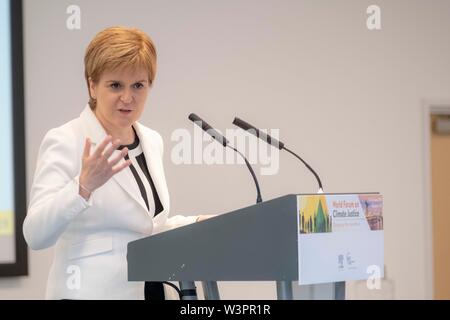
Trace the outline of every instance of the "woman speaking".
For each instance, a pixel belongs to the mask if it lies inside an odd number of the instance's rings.
[[[163,141],[158,133],[138,122],[143,110],[156,73],[156,52],[154,44],[145,33],[137,29],[121,27],[112,27],[99,32],[88,46],[84,57],[85,75],[90,99],[80,116],[57,128],[51,129],[45,136],[40,147],[37,165],[31,190],[30,202],[23,228],[25,239],[32,249],[37,250],[55,246],[55,254],[48,280],[46,296],[50,299],[144,299],[144,282],[127,282],[127,270],[126,255],[128,242],[166,230],[204,219],[210,216],[185,217],[175,216],[169,219],[169,195],[163,168]]]

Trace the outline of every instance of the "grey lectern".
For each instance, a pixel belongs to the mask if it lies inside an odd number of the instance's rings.
[[[206,299],[220,299],[216,281],[276,281],[278,299],[293,299],[292,282],[298,280],[298,257],[297,200],[296,195],[288,195],[233,211],[213,218],[128,243],[128,281],[179,281],[181,289],[195,290],[194,281],[202,281]],[[333,286],[333,299],[345,299],[345,282],[335,282]]]

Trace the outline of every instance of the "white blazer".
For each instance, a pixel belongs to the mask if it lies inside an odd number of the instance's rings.
[[[102,186],[93,192],[88,202],[79,195],[78,179],[81,169],[81,161],[86,136],[92,140],[93,149],[104,140],[107,134],[88,105],[79,117],[57,128],[51,129],[44,138],[40,147],[37,165],[31,190],[30,202],[27,215],[23,225],[24,236],[29,246],[35,251],[56,245],[54,259],[49,275],[46,295],[47,299],[144,299],[144,282],[128,282],[126,254],[128,242],[160,232],[194,222],[197,217],[176,216],[169,219],[169,195],[162,164],[163,144],[161,135],[137,122],[133,124],[139,137],[149,170],[164,210],[155,217],[149,214],[133,176],[128,167],[115,175]]]

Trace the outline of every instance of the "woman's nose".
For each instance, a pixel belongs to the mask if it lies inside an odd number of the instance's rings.
[[[131,91],[126,89],[126,91],[125,89],[121,96],[121,100],[122,102],[128,104],[126,103],[131,103],[133,98]]]

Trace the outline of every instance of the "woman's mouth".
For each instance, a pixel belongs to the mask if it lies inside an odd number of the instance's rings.
[[[131,113],[133,111],[129,109],[119,109],[119,112],[124,115],[127,115]]]

